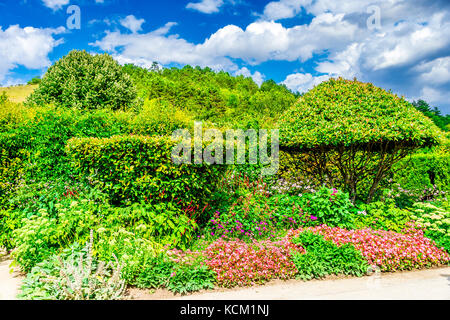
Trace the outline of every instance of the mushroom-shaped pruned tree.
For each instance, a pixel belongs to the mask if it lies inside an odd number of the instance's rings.
[[[282,115],[279,122],[280,134],[280,148],[286,151],[307,154],[309,174],[313,174],[321,182],[345,189],[354,200],[358,197],[371,202],[380,183],[395,163],[419,148],[438,144],[442,133],[431,120],[418,111],[407,101],[370,83],[363,83],[356,80],[337,79],[333,78],[320,84],[302,96],[299,101]]]

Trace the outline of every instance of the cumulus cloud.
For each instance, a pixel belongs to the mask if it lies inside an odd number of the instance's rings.
[[[43,4],[47,7],[53,10],[58,10],[62,8],[64,6],[68,4],[69,4],[70,0],[42,0]]]
[[[281,83],[286,85],[286,87],[293,91],[302,93],[306,92],[322,82],[327,80],[331,77],[327,75],[323,75],[315,77],[308,73],[305,74],[301,73],[293,73],[295,74],[288,75],[286,79]]]
[[[103,50],[111,52],[118,60],[150,66],[154,60],[164,64],[187,64],[205,66],[251,76],[258,81],[262,80],[256,72],[252,74],[247,68],[241,68],[242,63],[256,66],[267,61],[293,61],[306,62],[320,55],[320,60],[314,60],[315,72],[290,74],[283,82],[291,89],[302,92],[331,77],[358,78],[411,97],[422,91],[428,97],[435,94],[434,101],[444,98],[449,85],[450,33],[450,5],[448,1],[440,0],[433,4],[420,0],[413,3],[403,0],[350,0],[343,2],[332,0],[281,0],[268,3],[257,20],[244,27],[231,24],[222,27],[200,42],[191,42],[171,33],[174,22],[148,33],[140,33],[142,23],[130,24],[128,28],[132,34],[108,31],[104,37],[93,44]],[[207,13],[217,12],[225,1],[201,1],[188,4],[188,8]],[[292,18],[303,12],[313,15],[309,23],[287,27],[277,20]],[[380,9],[381,17],[380,28],[373,30],[367,27],[367,21],[371,13],[369,7],[375,5]],[[440,105],[450,107],[449,101],[441,100]]]
[[[63,41],[55,39],[54,36],[65,31],[64,27],[53,29],[42,29],[31,27],[22,28],[17,25],[13,25],[3,31],[0,26],[0,81],[4,81],[9,71],[19,66],[23,66],[29,69],[39,69],[48,67],[51,63],[48,57],[49,53]]]
[[[420,80],[425,84],[435,84],[437,85],[450,84],[450,56],[446,57],[440,58],[427,62],[422,63],[415,68],[417,72],[421,73]]]
[[[330,14],[324,14],[314,19],[310,25],[298,26],[291,28],[285,28],[282,24],[271,21],[257,21],[247,26],[245,30],[235,25],[228,25],[218,30],[202,43],[193,43],[185,40],[176,35],[168,35],[172,23],[152,32],[144,34],[124,34],[117,31],[113,32],[108,32],[104,38],[93,44],[105,51],[110,51],[120,55],[122,59],[158,61],[164,64],[171,63],[205,65],[215,68],[222,68],[231,71],[239,69],[232,60],[239,59],[253,65],[270,60],[286,60],[291,61],[300,60],[304,61],[312,57],[314,53],[319,53],[326,49],[329,44],[334,44],[335,48],[340,48],[353,39],[356,28],[349,23],[342,20],[343,15],[334,16]]]
[[[220,7],[224,4],[224,0],[202,0],[199,2],[191,2],[187,4],[186,8],[198,11],[203,13],[208,14],[216,13],[220,11]]]
[[[255,83],[259,86],[261,86],[264,81],[265,76],[260,73],[261,72],[256,71],[252,74],[250,70],[246,67],[243,67],[235,72],[236,77],[237,76],[241,75],[245,77],[251,77]]]
[[[133,15],[128,15],[128,16],[123,19],[122,19],[119,21],[122,26],[128,29],[133,33],[135,33],[142,30],[142,24],[146,22],[145,21],[144,19],[138,19]]]

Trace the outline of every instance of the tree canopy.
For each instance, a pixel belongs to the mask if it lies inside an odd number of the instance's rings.
[[[306,154],[302,161],[306,162],[305,171],[319,178],[321,183],[327,182],[335,186],[343,188],[351,194],[353,199],[363,196],[370,202],[374,195],[380,182],[397,162],[418,148],[436,144],[443,138],[443,134],[430,119],[425,116],[404,99],[371,84],[337,78],[324,82],[302,96],[299,101],[284,113],[280,120],[280,147]]]
[[[250,77],[238,76],[233,76],[226,72],[216,72],[209,68],[205,68],[186,66],[180,69],[176,68],[168,68],[160,69],[154,66],[150,70],[132,65],[127,65],[123,68],[130,75],[137,87],[139,96],[145,100],[157,100],[164,103],[168,103],[178,109],[194,114],[195,118],[199,120],[208,120],[220,124],[235,125],[241,127],[252,126],[250,127],[267,126],[268,122],[272,123],[287,109],[295,102],[297,96],[283,85],[279,85],[271,80],[266,81],[259,87]]]
[[[50,67],[44,76],[38,88],[29,97],[28,102],[35,103],[39,105],[50,104],[55,104],[59,106],[80,109],[90,109],[109,108],[114,109],[127,108],[133,106],[136,96],[136,90],[129,76],[124,72],[122,67],[109,54],[92,55],[84,51],[73,50]]]
[[[319,147],[333,147],[340,146],[361,145],[373,143],[402,142],[406,144],[419,146],[436,143],[440,132],[430,119],[426,118],[407,101],[370,83],[363,83],[356,80],[351,81],[339,78],[324,82],[302,96],[296,104],[285,112],[279,123],[282,134],[280,140],[282,146],[297,149],[313,149]]]

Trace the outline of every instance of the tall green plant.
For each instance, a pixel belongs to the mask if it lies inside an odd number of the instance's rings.
[[[301,97],[299,101],[282,116],[279,125],[281,130],[280,141],[282,149],[301,151],[310,155],[310,165],[308,169],[310,173],[320,178],[322,182],[329,181],[332,186],[342,184],[344,189],[350,193],[352,198],[363,197],[369,202],[373,199],[380,183],[394,164],[415,150],[424,146],[437,144],[444,134],[430,120],[418,111],[406,100],[369,83],[362,83],[356,80],[351,81],[339,78],[324,82]],[[332,168],[337,168],[337,180]],[[363,189],[362,184],[368,184]]]

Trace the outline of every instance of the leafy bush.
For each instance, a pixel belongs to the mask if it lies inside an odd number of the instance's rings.
[[[317,223],[324,224],[331,226],[337,226],[345,228],[352,228],[356,209],[354,205],[350,200],[348,194],[336,189],[330,189],[325,187],[314,193],[308,194],[304,194],[302,201],[307,204],[303,208],[307,213],[315,217],[316,217]]]
[[[133,120],[131,124],[132,129],[135,134],[148,135],[171,135],[176,129],[187,129],[192,127],[195,119],[186,111],[176,108],[169,103],[164,101],[160,101],[156,99],[145,101],[143,107]]]
[[[309,280],[315,278],[322,278],[330,274],[340,275],[338,274],[352,275],[360,277],[367,273],[369,265],[360,252],[356,250],[354,246],[350,244],[338,246],[331,242],[325,240],[323,236],[304,231],[292,240],[294,244],[302,246],[306,251],[306,253],[297,253],[293,255],[292,260],[296,265],[298,272],[297,277],[303,280]]]
[[[17,211],[11,210],[0,210],[0,247],[6,248],[6,250],[10,250],[15,248],[15,243],[13,235],[14,230],[18,229],[22,224],[22,220],[24,217],[22,213]]]
[[[28,102],[35,103],[39,105],[51,104],[55,104],[63,107],[81,109],[89,109],[110,108],[114,110],[121,108],[130,108],[135,102],[137,92],[129,76],[124,72],[122,68],[112,57],[107,54],[97,55],[92,55],[84,51],[79,51],[75,50],[59,60],[48,69],[37,89],[28,97]]]
[[[192,165],[183,164],[179,165],[174,164],[171,157],[172,149],[178,143],[169,137],[116,136],[109,139],[88,138],[84,139],[70,139],[66,149],[74,167],[82,177],[92,177],[110,197],[114,203],[125,203],[138,202],[144,200],[172,201],[187,205],[192,202],[196,204],[209,198],[215,183],[220,177],[222,166]]]
[[[214,215],[209,221],[208,226],[205,230],[214,238],[221,237],[248,239],[249,238],[274,238],[278,232],[291,228],[296,228],[303,226],[315,225],[318,218],[301,209],[307,206],[300,197],[296,196],[279,195],[270,197],[269,198],[263,195],[251,193],[239,198],[223,211],[215,211]]]
[[[18,133],[0,133],[0,206],[5,205],[10,196],[15,192],[19,185],[25,177],[25,172],[30,153],[25,149],[28,144],[27,137],[23,136]]]
[[[438,266],[449,263],[450,257],[445,251],[437,248],[432,240],[425,237],[422,231],[412,228],[406,230],[404,234],[391,231],[373,230],[369,228],[356,230],[348,230],[340,228],[332,228],[325,225],[309,228],[305,230],[324,236],[325,240],[330,241],[339,246],[346,244],[353,244],[355,248],[361,252],[370,265],[376,265],[383,271],[390,271],[420,269],[426,267]]]
[[[34,267],[23,282],[22,291],[19,297],[23,299],[34,300],[115,300],[120,299],[124,292],[126,287],[125,281],[120,278],[121,272],[121,267],[117,260],[113,263],[106,263],[99,261],[93,256],[92,249],[92,241],[82,249],[77,243],[59,255],[56,255]]]
[[[435,241],[438,246],[443,247],[446,251],[450,253],[450,211],[438,207],[430,203],[415,203],[412,208],[413,214],[410,218],[414,219],[419,226],[424,228],[426,230],[424,232],[425,236]]]
[[[329,184],[340,186],[350,193],[353,200],[359,195],[370,203],[380,183],[394,164],[417,148],[437,144],[444,135],[433,122],[418,111],[407,101],[369,83],[364,83],[337,78],[321,83],[300,98],[299,102],[285,112],[278,123],[281,130],[280,141],[280,148],[310,154],[309,170],[320,181],[332,179]],[[339,179],[335,180],[332,168],[336,168]],[[361,190],[360,183],[368,185]]]
[[[169,259],[164,255],[159,255],[143,267],[140,274],[136,280],[136,283],[139,288],[151,288],[155,289],[160,288],[166,288],[173,292],[183,294],[204,289],[213,289],[215,281],[215,273],[209,269],[206,265],[197,263],[193,264],[185,263],[177,263]]]
[[[54,254],[56,254],[74,242],[85,243],[89,240],[89,231],[98,222],[98,218],[95,214],[96,212],[93,208],[89,208],[89,204],[84,201],[80,202],[74,201],[67,207],[61,207],[58,204],[58,210],[55,216],[50,216],[46,209],[41,209],[31,217],[27,218],[23,218],[21,227],[13,231],[13,237],[16,247],[12,253],[15,263],[19,265],[24,271],[28,272],[37,264]]]
[[[426,153],[420,153],[414,154],[410,157],[405,159],[394,167],[395,173],[393,177],[393,182],[398,183],[403,190],[408,190],[411,198],[416,201],[433,200],[436,191],[443,192],[450,192],[450,159],[449,150],[445,149],[436,149],[435,151]]]
[[[412,220],[412,214],[409,210],[397,208],[394,199],[386,199],[386,202],[374,202],[368,205],[362,205],[356,216],[355,227],[360,229],[365,228],[371,228],[377,230],[393,231],[399,233],[403,232],[403,230],[408,228],[410,223]]]
[[[136,284],[136,279],[141,273],[143,268],[151,261],[155,258],[162,249],[161,245],[151,240],[140,237],[136,234],[121,228],[116,231],[114,228],[107,229],[101,226],[97,231],[99,238],[95,245],[95,250],[100,261],[108,261],[112,255],[116,256],[122,266],[121,277],[128,284]]]
[[[172,247],[179,247],[185,249],[193,238],[198,226],[194,217],[188,213],[182,210],[172,203],[156,203],[152,204],[134,204],[128,207],[123,207],[103,206],[101,214],[104,216],[101,226],[109,230],[116,230],[124,228],[129,232],[133,233],[144,239],[151,239],[162,245]]]

